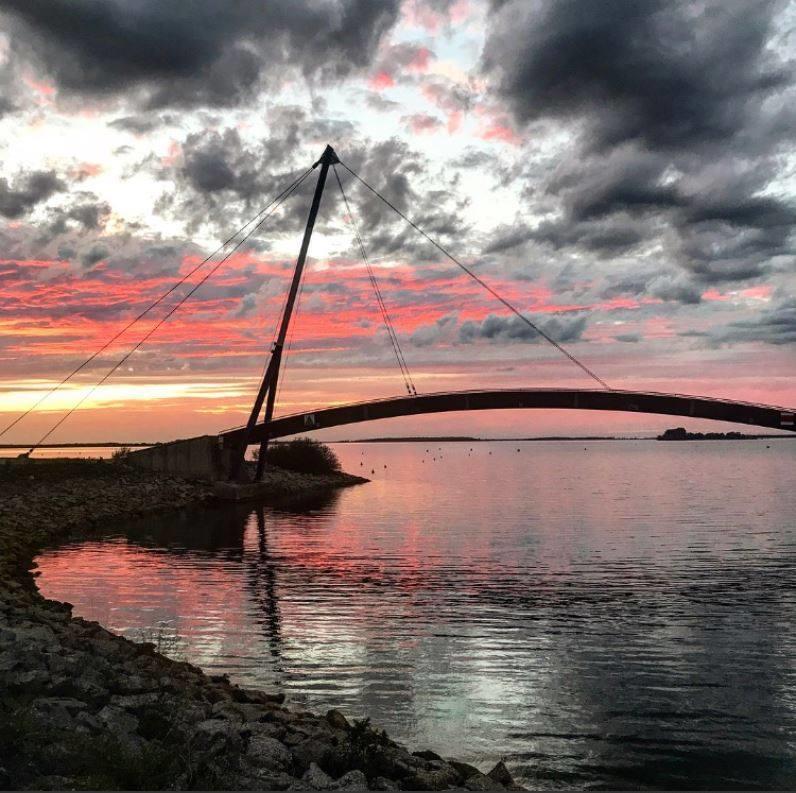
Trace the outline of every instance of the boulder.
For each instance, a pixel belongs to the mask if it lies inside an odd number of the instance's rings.
[[[362,771],[356,769],[348,772],[335,781],[332,787],[336,790],[348,790],[353,791],[368,790],[368,785],[367,778]]]
[[[467,790],[474,791],[486,791],[490,790],[503,789],[502,785],[481,772],[477,772],[466,779],[464,786]]]
[[[246,752],[247,758],[259,766],[278,771],[291,771],[293,766],[293,757],[287,747],[275,738],[262,732],[255,732],[250,735]]]
[[[338,710],[332,709],[327,712],[326,716],[326,720],[333,729],[340,730],[349,731],[351,728],[349,723],[345,716]]]
[[[331,744],[325,741],[314,738],[307,738],[292,748],[293,755],[299,768],[306,770],[314,762],[323,768],[328,764],[333,755],[334,750]]]
[[[332,778],[327,774],[315,763],[311,762],[308,769],[300,780],[314,790],[329,790],[333,784]]]
[[[109,731],[118,737],[124,737],[128,736],[136,731],[139,723],[136,716],[121,708],[115,706],[107,705],[101,709],[97,715],[98,718]]]
[[[487,776],[494,781],[506,787],[511,787],[515,786],[514,780],[503,761],[500,761],[488,772]]]

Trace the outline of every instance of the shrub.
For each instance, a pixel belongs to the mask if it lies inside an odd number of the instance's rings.
[[[303,473],[318,474],[325,474],[339,472],[341,468],[340,462],[335,453],[327,446],[313,439],[302,438],[287,442],[270,445],[267,452],[267,463],[281,468]]]
[[[113,451],[111,458],[113,462],[120,463],[126,462],[131,452],[130,448],[126,446],[122,446]]]

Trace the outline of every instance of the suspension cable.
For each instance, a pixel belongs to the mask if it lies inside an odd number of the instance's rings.
[[[333,169],[345,206],[349,223],[357,241],[376,299],[402,375],[407,393],[411,396],[416,396],[417,392],[402,350],[394,327],[383,299],[382,293],[372,267],[366,253],[363,241],[357,226],[336,167],[333,163]]]
[[[101,386],[183,305],[278,209],[281,205],[303,182],[312,171],[311,167],[277,196],[269,206],[273,208],[218,262],[155,324],[106,374],[63,416],[28,450],[29,455],[38,447],[54,432]]]
[[[91,355],[42,396],[25,411],[0,431],[0,438],[4,435],[52,395],[68,382],[108,348],[144,317],[210,261],[215,256],[222,251],[240,234],[250,225],[261,217],[278,200],[277,196],[204,259],[178,280],[165,292],[142,311]],[[303,179],[312,171],[311,167],[298,179]]]
[[[608,384],[564,347],[530,319],[493,288],[455,257],[386,198],[349,167],[346,163],[340,160],[340,164],[365,187],[396,213],[407,223],[450,260],[506,307],[522,321],[529,326],[601,386],[608,391],[612,390]]]

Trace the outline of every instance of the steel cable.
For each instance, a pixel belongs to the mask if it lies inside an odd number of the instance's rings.
[[[356,239],[379,307],[400,369],[402,374],[407,392],[410,396],[416,396],[417,392],[392,322],[383,299],[381,291],[373,269],[367,256],[363,241],[355,221],[344,189],[335,165],[332,166],[345,206],[349,222]]]
[[[606,390],[611,391],[611,387],[595,373],[559,343],[556,341],[518,309],[448,251],[402,212],[386,198],[342,161],[340,159],[340,164],[365,187],[395,212],[407,223],[468,275],[526,324],[530,327]]]
[[[262,215],[280,198],[277,196],[209,255],[181,278],[172,286],[133,319],[57,384],[42,396],[30,407],[0,431],[0,438],[15,426],[101,354],[144,317],[210,261],[215,256],[226,248],[233,240]],[[298,178],[302,180],[311,172],[311,168]]]
[[[272,216],[281,205],[303,182],[313,170],[309,169],[274,199],[268,207],[273,207],[269,213],[260,219],[254,227],[217,263],[211,268],[209,272],[156,323],[139,342],[138,342],[60,419],[29,449],[28,454],[32,453],[40,445],[54,432],[102,385],[175,313],[255,232]]]

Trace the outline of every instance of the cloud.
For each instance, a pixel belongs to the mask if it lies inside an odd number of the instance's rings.
[[[309,165],[327,141],[352,137],[354,127],[349,121],[309,116],[308,110],[291,106],[272,106],[266,111],[272,134],[248,141],[235,126],[189,134],[178,147],[179,154],[167,164],[156,162],[150,164],[160,179],[170,183],[158,206],[158,211],[168,212],[192,231],[205,224],[221,234],[261,207],[288,185]],[[307,218],[303,202],[294,200],[285,204],[286,210],[269,220],[269,229],[285,231],[293,229]]]
[[[413,148],[404,140],[395,137],[381,142],[363,141],[353,148],[349,156],[342,155],[349,166],[390,201],[398,209],[413,220],[433,238],[444,244],[455,240],[460,247],[470,231],[463,214],[469,200],[453,189],[456,177]],[[369,255],[382,256],[397,254],[414,258],[416,264],[422,264],[425,260],[438,261],[439,254],[387,206],[362,187],[343,170],[340,175],[346,190],[353,202],[355,215],[363,235]]]
[[[144,107],[233,106],[266,84],[280,82],[298,74],[319,82],[343,78],[371,63],[380,40],[397,19],[399,0],[270,0],[266,3],[252,0],[221,4],[213,0],[195,0],[188,5],[157,0],[5,0],[3,8],[15,58],[32,62],[65,93],[98,98],[132,94]]]
[[[468,320],[461,324],[459,331],[459,340],[463,343],[471,343],[481,340],[509,342],[538,342],[542,337],[532,328],[516,316],[504,317],[490,314],[481,321]],[[537,323],[548,336],[561,343],[580,340],[587,324],[587,316],[574,316],[565,318],[553,317],[541,320]]]
[[[546,117],[573,119],[588,116],[590,145],[600,150],[630,141],[638,141],[654,149],[728,140],[740,132],[770,92],[789,83],[787,71],[766,49],[778,3],[760,0],[752,4],[719,1],[649,0],[642,2],[611,0],[589,5],[578,0],[511,0],[498,4],[491,18],[489,35],[483,54],[484,67],[520,122]]]
[[[777,26],[780,1],[764,0],[750,4],[713,0],[582,3],[575,0],[507,0],[493,5],[482,60],[483,72],[518,122],[532,133],[553,123],[573,137],[566,156],[547,178],[528,168],[524,196],[548,216],[535,226],[524,219],[501,229],[488,246],[496,254],[534,243],[607,257],[640,249],[684,270],[688,281],[707,284],[755,279],[775,270],[794,253],[792,240],[796,209],[778,181],[782,172],[782,156],[793,152],[794,83]],[[695,301],[696,288],[686,287],[675,298],[682,302]],[[659,283],[657,291],[669,300],[673,290]]]
[[[752,320],[740,320],[732,322],[713,336],[720,342],[725,343],[755,341],[776,345],[796,344],[796,298],[790,297],[784,299],[772,308],[763,312],[756,318]]]
[[[646,288],[647,293],[666,301],[678,302],[682,304],[697,304],[701,302],[702,296],[702,289],[687,278],[680,274],[674,276],[661,274],[653,278]]]
[[[408,131],[415,135],[436,132],[443,128],[444,125],[440,119],[432,115],[419,113],[403,116],[400,121],[405,125]]]
[[[428,347],[440,344],[474,344],[480,341],[510,343],[515,342],[536,343],[543,338],[531,327],[516,316],[505,317],[494,314],[489,314],[481,320],[468,319],[460,324],[457,312],[452,312],[441,317],[434,322],[416,328],[409,339],[417,347]],[[581,340],[588,319],[584,316],[558,317],[552,316],[535,322],[549,336],[561,343]]]
[[[65,189],[64,183],[57,176],[54,171],[36,171],[19,175],[12,187],[6,178],[0,177],[0,214],[9,219],[16,219],[26,214],[36,206],[48,199],[56,193]]]

